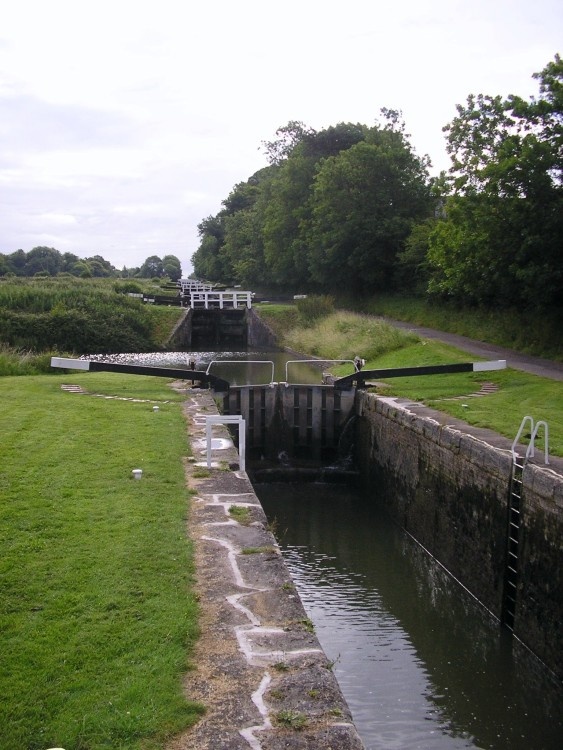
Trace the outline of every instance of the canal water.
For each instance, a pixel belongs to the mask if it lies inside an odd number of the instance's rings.
[[[196,370],[207,370],[211,373],[226,380],[232,385],[267,384],[271,382],[289,382],[297,384],[322,384],[323,361],[310,362],[282,351],[218,351],[208,350],[188,352],[181,351],[138,353],[84,355],[83,359],[156,367],[170,367],[188,370],[190,361],[194,361]],[[354,367],[350,364],[350,373]]]
[[[376,507],[377,496],[362,497],[348,487],[318,484],[295,485],[285,484],[255,484],[256,491],[275,530],[289,570],[328,659],[334,661],[333,667],[367,750],[454,750],[465,748],[500,750],[559,750],[563,745],[563,691],[560,685],[530,653],[500,630],[499,625],[422,549]]]

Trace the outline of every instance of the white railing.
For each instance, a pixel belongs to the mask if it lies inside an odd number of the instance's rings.
[[[245,472],[245,446],[246,442],[245,427],[245,421],[242,415],[210,415],[205,417],[206,427],[206,441],[207,463],[208,468],[212,468],[212,428],[214,424],[238,424],[238,438],[239,442],[238,449],[240,470]]]
[[[354,360],[344,359],[333,360],[305,359],[299,360],[290,360],[286,361],[285,368],[285,383],[288,384],[290,383],[288,375],[289,365],[293,364],[297,364],[312,363],[319,365],[320,364],[326,364],[330,363],[334,364],[338,364],[351,363],[356,369],[356,364]],[[294,385],[302,385],[297,383],[291,383]]]
[[[207,309],[211,308],[228,309],[236,309],[240,307],[246,307],[250,309],[252,305],[253,292],[247,291],[192,291],[190,294],[190,307],[193,309],[200,308]]]
[[[183,293],[187,292],[196,291],[211,291],[213,288],[211,284],[191,279],[181,279],[177,282],[180,287]]]
[[[245,365],[249,364],[266,365],[271,365],[271,374],[270,381],[265,383],[253,383],[253,385],[274,385],[274,376],[275,366],[273,361],[267,360],[211,360],[207,368],[206,372],[209,376],[212,365],[216,364],[220,365],[225,364],[230,364]]]
[[[528,415],[523,417],[520,427],[513,442],[511,452],[512,450],[513,461],[515,461],[518,455],[516,451],[516,447],[527,424],[529,424],[530,438],[526,451],[525,458],[526,461],[535,455],[535,441],[539,428],[544,427],[544,463],[549,466],[549,434],[548,425],[546,421],[541,420],[534,424],[534,418]]]

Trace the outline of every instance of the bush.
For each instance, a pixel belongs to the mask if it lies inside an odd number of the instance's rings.
[[[19,350],[0,344],[0,376],[38,375],[37,374],[53,373],[55,371],[51,367],[51,356],[56,356],[56,352],[48,352],[39,354],[26,350]]]
[[[114,289],[116,293],[127,294],[131,293],[134,294],[139,294],[143,293],[143,290],[139,284],[133,281],[128,281],[114,284]]]
[[[297,301],[297,306],[299,317],[299,323],[307,328],[312,325],[321,318],[326,317],[334,312],[334,298],[328,295],[311,295]]]

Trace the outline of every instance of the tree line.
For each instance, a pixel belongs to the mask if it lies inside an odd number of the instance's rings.
[[[539,83],[539,95],[526,100],[518,96],[469,95],[466,104],[457,106],[457,116],[444,128],[451,169],[431,178],[429,157],[416,155],[399,111],[384,109],[376,126],[342,123],[317,131],[295,120],[280,128],[274,141],[263,143],[269,164],[233,188],[216,215],[207,217],[198,225],[200,244],[192,259],[195,275],[206,280],[298,291],[349,292],[363,296],[383,291],[414,293],[464,304],[498,307],[520,306],[542,308],[560,304],[562,287],[563,205],[563,63],[559,55],[534,77]]]
[[[181,278],[182,273],[180,260],[175,255],[166,255],[161,258],[155,255],[148,257],[140,267],[132,268],[124,268],[120,271],[100,255],[95,255],[89,258],[81,258],[70,252],[61,253],[53,247],[37,246],[27,253],[20,249],[10,254],[0,254],[0,276],[12,275],[21,277],[70,275],[81,278],[101,278],[105,277],[124,278],[168,278],[172,281],[176,281]]]

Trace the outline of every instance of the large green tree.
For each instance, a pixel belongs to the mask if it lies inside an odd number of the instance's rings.
[[[429,209],[427,161],[416,156],[410,146],[398,113],[384,110],[385,126],[372,128],[352,123],[341,123],[317,132],[296,121],[277,131],[278,140],[265,144],[270,165],[235,187],[216,216],[207,218],[198,226],[202,242],[192,259],[196,276],[214,281],[234,281],[303,291],[316,287],[334,287],[346,282],[367,290],[387,286],[393,278],[393,266],[413,223],[427,216]]]
[[[446,216],[429,236],[428,258],[431,271],[430,293],[476,304],[542,306],[557,304],[562,291],[563,195],[563,63],[557,55],[536,78],[540,81],[540,97],[526,102],[515,94],[505,99],[499,96],[470,95],[465,106],[457,105],[457,116],[445,129],[451,161],[451,195],[446,204]]]
[[[312,198],[312,219],[308,233],[309,265],[312,278],[325,288],[337,289],[343,286],[361,292],[388,289],[394,284],[398,253],[402,251],[414,224],[426,218],[431,210],[430,195],[428,184],[428,160],[417,156],[412,149],[402,126],[391,112],[391,119],[384,128],[373,128],[367,134],[365,140],[323,161],[316,176]]]
[[[171,281],[178,281],[181,277],[182,273],[181,264],[179,260],[176,256],[172,255],[165,255],[162,260],[163,268],[164,275],[170,278]]]
[[[312,281],[309,263],[308,229],[312,215],[312,197],[316,174],[324,160],[350,148],[365,139],[368,129],[360,124],[340,123],[319,132],[305,127],[295,127],[295,123],[290,123],[278,132],[282,134],[282,146],[273,149],[274,154],[286,153],[286,160],[277,162],[279,169],[272,178],[268,203],[264,211],[263,225],[265,261],[270,283],[279,286],[297,288],[310,286]],[[283,147],[289,132],[291,148]]]

